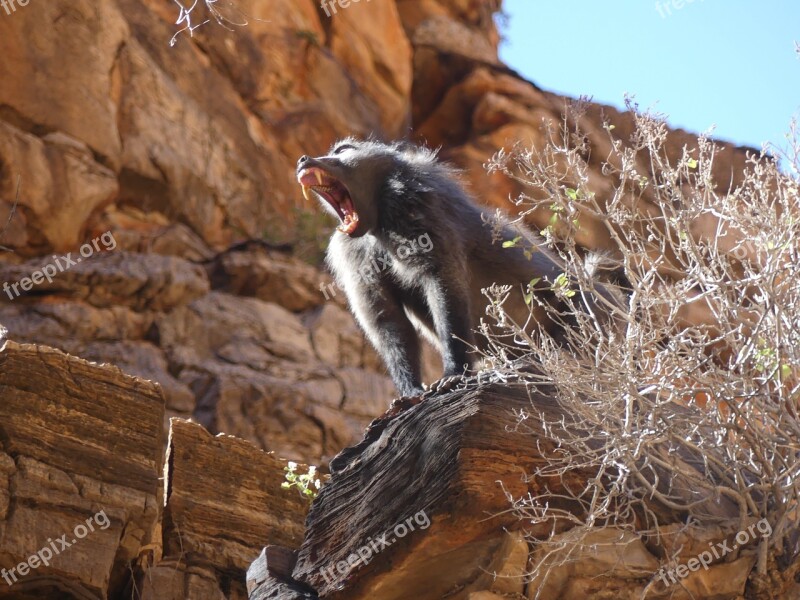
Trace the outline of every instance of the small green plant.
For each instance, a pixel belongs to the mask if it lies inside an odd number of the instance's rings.
[[[577,294],[575,290],[570,289],[570,280],[566,273],[561,273],[555,280],[553,286],[553,290],[561,294],[567,298],[571,298]]]
[[[510,240],[504,241],[501,246],[506,249],[511,248],[515,248],[522,247],[524,256],[531,261],[533,253],[536,251],[536,247],[529,244],[529,243],[525,246],[520,245],[520,241],[523,239],[520,235]]]
[[[533,299],[533,295],[536,285],[541,281],[541,277],[538,277],[531,280],[528,285],[527,290],[529,290],[525,293],[524,298],[526,305],[531,306]]]
[[[286,481],[282,483],[281,488],[286,490],[296,487],[301,495],[311,500],[315,499],[321,487],[321,481],[316,475],[317,466],[308,466],[308,473],[297,473],[298,464],[294,462],[289,461],[284,469]]]

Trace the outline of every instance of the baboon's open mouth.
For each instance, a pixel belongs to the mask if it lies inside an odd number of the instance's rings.
[[[345,185],[319,167],[308,167],[298,172],[298,180],[302,187],[304,196],[309,200],[309,190],[313,191],[330,204],[341,220],[338,230],[348,235],[353,235],[359,224],[359,218],[354,208],[351,196]]]

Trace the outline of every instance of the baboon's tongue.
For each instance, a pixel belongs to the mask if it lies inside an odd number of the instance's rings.
[[[358,226],[359,220],[358,215],[354,212],[347,212],[342,222],[338,228],[340,231],[348,235],[352,235]]]
[[[314,191],[328,202],[335,209],[341,220],[338,230],[348,235],[352,235],[358,227],[359,219],[347,190],[337,182],[333,182],[329,185],[315,185],[306,183],[306,177],[301,180],[302,191],[305,198],[310,201],[310,192]],[[322,181],[318,172],[314,174],[318,180]]]

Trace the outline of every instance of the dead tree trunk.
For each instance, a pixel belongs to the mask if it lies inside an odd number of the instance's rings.
[[[308,513],[306,536],[289,575],[286,561],[272,569],[263,555],[251,568],[250,600],[275,597],[268,594],[281,586],[287,598],[320,598],[336,600],[384,600],[466,598],[476,592],[535,594],[524,579],[535,557],[528,540],[562,537],[572,525],[565,522],[524,523],[510,509],[511,499],[547,493],[552,497],[550,507],[581,513],[581,505],[569,499],[569,491],[581,489],[596,472],[580,468],[557,477],[543,477],[537,472],[558,449],[534,415],[517,429],[515,412],[526,409],[532,416],[538,411],[550,422],[561,416],[568,422],[553,394],[541,389],[534,393],[521,384],[488,386],[431,397],[416,405],[399,406],[371,425],[362,443],[341,453],[332,463],[333,474]],[[646,539],[611,528],[605,532],[601,546],[610,548],[602,557],[594,556],[570,576],[594,579],[604,574],[619,583],[620,599],[643,591],[659,567],[659,554]],[[671,481],[689,499],[707,503],[707,511],[722,520],[737,515],[737,507],[725,499],[717,501],[697,469],[701,462],[685,456]],[[654,502],[651,508],[663,523],[680,523],[683,514]],[[738,571],[748,572],[749,559],[737,565]],[[560,598],[557,589],[543,598]],[[746,577],[732,583],[742,589]]]

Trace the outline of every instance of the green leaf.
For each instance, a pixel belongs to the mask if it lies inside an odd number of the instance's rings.
[[[576,293],[575,291],[569,289],[569,278],[565,273],[561,273],[563,274],[558,275],[554,281],[553,288],[555,290],[561,291],[567,298],[573,297]]]
[[[512,240],[504,241],[502,245],[503,248],[511,248],[515,247],[518,242],[522,239],[519,235],[518,237],[516,237]]]
[[[692,169],[696,169],[698,166],[698,161],[692,158],[690,158],[687,162],[687,166]]]
[[[320,489],[321,485],[321,481],[315,478],[318,470],[316,466],[310,465],[306,473],[298,473],[295,471],[298,467],[297,463],[290,461],[284,469],[286,482],[281,483],[281,488],[286,490],[296,488],[304,496],[312,500],[317,497],[317,492],[313,488]]]
[[[571,188],[567,188],[566,190],[566,194],[570,199],[574,201],[578,199],[579,195],[577,190]]]
[[[532,279],[529,283],[529,287],[533,288],[534,287],[541,281],[541,277],[539,277]]]

